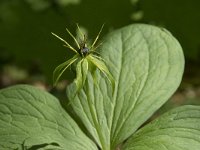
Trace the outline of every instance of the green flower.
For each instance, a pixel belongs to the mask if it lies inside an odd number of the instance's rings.
[[[77,40],[67,28],[66,29],[68,33],[73,39],[75,42],[77,46],[77,50],[73,47],[66,41],[54,33],[51,33],[60,40],[66,44],[64,46],[75,52],[75,55],[70,59],[64,62],[55,68],[54,72],[53,73],[53,82],[54,86],[57,84],[60,78],[67,68],[74,63],[76,63],[76,78],[75,82],[77,86],[77,91],[81,89],[83,86],[85,82],[89,68],[98,68],[105,76],[108,79],[112,86],[112,87],[114,91],[115,83],[114,79],[107,67],[105,63],[105,60],[98,55],[100,54],[96,52],[97,47],[99,47],[100,43],[98,46],[95,46],[96,43],[102,30],[104,25],[102,25],[102,26],[94,41],[91,46],[87,46],[87,40],[85,34],[84,35],[77,24],[77,27],[82,37],[81,42],[78,42]]]

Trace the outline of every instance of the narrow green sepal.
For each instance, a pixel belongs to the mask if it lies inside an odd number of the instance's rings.
[[[76,67],[76,77],[75,81],[77,88],[77,92],[82,88],[84,84],[87,77],[88,69],[88,63],[87,59],[81,59],[83,60],[79,61]]]
[[[89,55],[87,58],[90,62],[96,66],[107,78],[111,84],[112,86],[113,93],[114,93],[115,87],[115,81],[112,75],[106,65],[104,61],[103,60],[102,58],[101,60],[95,57],[93,56],[95,55]]]
[[[75,56],[68,60],[56,67],[53,73],[53,85],[55,86],[58,82],[61,76],[68,67],[76,61],[79,57],[78,53],[76,56],[75,54]]]

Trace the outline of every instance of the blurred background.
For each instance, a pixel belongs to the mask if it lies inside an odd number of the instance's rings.
[[[76,33],[76,23],[78,23],[87,33],[92,40],[98,32],[102,24],[105,23],[105,27],[101,36],[115,29],[134,23],[145,23],[165,27],[179,40],[183,48],[186,60],[186,66],[183,81],[179,89],[169,101],[161,108],[160,113],[177,105],[190,104],[200,104],[200,0],[135,0],[0,0],[0,89],[15,84],[22,83],[31,84],[47,90],[55,95],[64,99],[66,98],[65,91],[65,87],[73,78],[72,72],[68,70],[63,81],[59,83],[55,90],[52,86],[52,73],[55,67],[67,59],[71,57],[73,53],[69,50],[62,46],[61,42],[51,35],[51,31],[67,39],[67,41],[72,42],[66,32],[66,26],[72,33]]]

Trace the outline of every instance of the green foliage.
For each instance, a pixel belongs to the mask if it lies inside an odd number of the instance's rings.
[[[99,146],[103,150],[115,150],[119,148],[122,150],[178,150],[182,149],[187,150],[198,150],[200,145],[200,129],[199,125],[200,121],[200,106],[184,106],[171,110],[151,123],[143,127],[142,126],[153,113],[165,103],[178,87],[182,77],[184,66],[184,59],[181,47],[175,38],[165,29],[143,24],[135,24],[122,28],[111,33],[104,38],[100,53],[103,59],[107,62],[107,66],[115,81],[115,88],[113,94],[112,86],[102,73],[100,69],[84,70],[90,62],[85,59],[77,63],[76,68],[77,78],[67,88],[67,95],[75,112],[87,129],[87,135],[91,135],[89,139],[81,130],[75,122],[64,110],[59,104],[57,99],[45,92],[30,86],[20,85],[5,89],[0,91],[0,131],[2,138],[0,138],[0,147],[7,149],[17,149],[29,148],[34,145],[40,146],[44,149],[62,149],[69,150],[78,149],[97,150]],[[76,93],[80,81],[84,83],[80,90]],[[97,59],[93,59],[93,64],[98,63]],[[77,75],[82,73],[82,76]]]
[[[17,85],[0,91],[0,149],[9,150],[17,149],[19,150],[23,150],[23,147],[27,148],[31,148],[33,146],[39,146],[43,144],[47,144],[44,149],[48,146],[48,148],[54,149],[83,150],[97,150],[95,144],[88,138],[85,135],[79,128],[77,124],[73,120],[64,110],[59,103],[58,99],[57,99],[48,93],[40,90],[31,86],[25,85]]]
[[[200,146],[200,125],[199,127],[200,121],[200,107],[198,106],[192,106],[188,105],[186,106],[182,106],[172,110],[166,113],[143,128],[141,129],[127,141],[123,148],[125,150],[164,150],[168,149],[169,150],[198,150]]]
[[[96,79],[89,75],[84,87],[74,100],[73,94],[74,85],[68,86],[68,96],[70,100],[73,100],[72,106],[84,123],[88,130],[93,136],[98,144],[102,147],[105,145],[113,149],[119,144],[125,140],[139,128],[160,106],[166,102],[179,85],[183,71],[184,62],[181,48],[177,41],[172,37],[170,33],[163,29],[151,26],[138,24],[129,26],[116,31],[108,35],[104,40],[104,42],[101,48],[101,55],[108,63],[108,67],[114,78],[116,83],[116,87],[114,97],[112,96],[110,87],[106,81],[101,76],[97,70],[96,73]],[[96,80],[98,87],[93,84],[94,80]],[[95,126],[96,130],[92,127]]]

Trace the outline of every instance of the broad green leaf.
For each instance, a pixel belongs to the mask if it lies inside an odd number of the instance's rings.
[[[89,73],[84,87],[73,100],[74,100],[72,106],[85,125],[88,130],[103,150],[115,149],[117,145],[121,143],[134,133],[155,111],[163,105],[179,86],[182,77],[184,66],[184,60],[181,46],[169,32],[164,29],[149,25],[139,24],[135,24],[122,28],[111,33],[105,38],[100,51],[102,58],[106,61],[108,69],[111,73],[115,80],[115,91],[113,96],[110,84],[98,70],[96,72],[96,80],[98,84],[94,85],[94,78]],[[68,88],[67,92],[69,99],[72,99],[72,93],[75,87],[73,82]]]
[[[111,115],[108,113],[111,113],[107,110],[108,106],[111,110],[112,104],[110,103],[109,94],[111,98],[112,93],[112,89],[111,87],[107,87],[107,85],[110,85],[109,81],[100,76],[100,73],[95,75],[97,76],[94,79],[93,76],[89,71],[84,85],[82,89],[78,92],[76,96],[74,98],[74,93],[76,90],[76,85],[77,84],[73,83],[69,86],[67,90],[68,94],[68,98],[73,102],[71,104],[74,110],[81,119],[87,129],[93,137],[98,145],[103,149],[101,150],[109,150],[110,145],[110,141],[109,128],[107,125],[108,121],[106,116],[107,116]],[[108,95],[103,96],[99,91],[101,90],[108,90]],[[104,81],[104,85],[103,87],[99,86],[99,80],[103,80]],[[106,98],[107,96],[107,102],[102,100]]]
[[[42,91],[34,87],[26,85],[18,85],[6,89],[0,90],[0,149],[5,150],[11,150],[15,149],[22,150],[22,149],[40,146],[41,149],[51,149],[74,150],[97,150],[97,148],[93,142],[88,138],[84,134],[77,125],[61,106],[59,102],[56,98],[44,91]]]
[[[134,135],[130,138],[124,146],[123,150],[199,150],[200,146],[200,106],[195,106],[185,105],[187,106],[182,106],[174,109],[166,113],[158,118],[151,123],[142,128]]]

